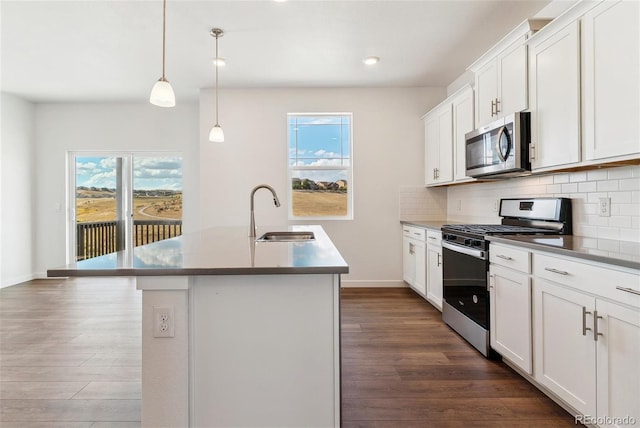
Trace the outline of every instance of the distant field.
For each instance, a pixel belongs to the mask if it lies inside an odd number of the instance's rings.
[[[134,220],[171,219],[180,219],[182,216],[182,195],[176,195],[174,196],[140,197],[134,197]],[[77,222],[88,222],[107,221],[114,220],[116,215],[116,206],[114,197],[83,197],[77,198],[76,217]]]
[[[303,191],[293,190],[293,214],[296,216],[343,216],[347,215],[347,193]]]

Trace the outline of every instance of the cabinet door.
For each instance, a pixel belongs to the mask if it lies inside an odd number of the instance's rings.
[[[580,84],[579,23],[575,22],[543,40],[532,41],[529,47],[530,57],[530,81],[529,88],[530,94],[532,146],[533,153],[531,160],[533,169],[570,164],[580,161]]]
[[[465,134],[474,129],[474,100],[473,89],[470,87],[458,95],[452,102],[453,114],[453,132],[454,168],[453,177],[454,181],[458,181],[472,179],[466,175],[466,147]]]
[[[425,131],[425,185],[432,185],[437,182],[436,175],[436,169],[439,164],[440,125],[438,116],[435,111],[424,119]]]
[[[413,241],[415,250],[414,249],[415,257],[415,275],[414,288],[417,292],[423,296],[426,296],[427,292],[426,286],[427,280],[426,263],[426,246],[424,242],[417,241]]]
[[[427,298],[437,309],[442,310],[442,296],[443,292],[442,287],[443,287],[442,276],[442,251],[441,246],[435,245],[427,245],[427,262],[428,266],[427,281]]]
[[[598,316],[603,316],[598,321],[598,332],[602,332],[602,336],[598,336],[597,347],[597,417],[620,417],[627,416],[640,422],[640,311],[624,307],[618,304],[597,300],[596,305]]]
[[[496,61],[492,60],[475,73],[476,119],[476,128],[483,126],[492,121],[496,118],[493,112],[492,103],[497,97],[498,87],[497,83],[498,79],[498,75]]]
[[[595,299],[591,297],[536,277],[534,287],[534,373],[535,379],[582,414],[596,415],[596,355],[592,331],[583,331],[583,327],[592,328]]]
[[[497,116],[501,117],[505,115],[524,110],[528,108],[527,77],[527,47],[521,41],[515,44],[497,57],[498,77],[498,95]]]
[[[596,159],[640,153],[640,128],[638,124],[640,113],[640,3],[636,1],[609,1],[602,3],[584,15],[582,39],[583,45],[583,71],[584,143],[586,160]]]
[[[436,173],[437,182],[442,183],[451,182],[453,179],[453,136],[452,113],[452,108],[451,104],[448,104],[440,110],[438,115],[439,125],[439,140],[438,165]]]
[[[491,265],[490,272],[490,334],[491,346],[504,357],[522,369],[528,374],[532,374],[531,301],[531,294],[530,279],[528,275],[499,266]]]
[[[413,285],[415,282],[416,262],[415,253],[415,247],[412,239],[405,236],[403,236],[403,280],[409,284],[409,285]]]

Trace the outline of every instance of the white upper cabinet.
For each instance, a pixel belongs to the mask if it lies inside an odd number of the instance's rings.
[[[586,13],[582,20],[583,84],[584,119],[583,125],[584,134],[583,141],[585,160],[593,160],[640,153],[640,57],[640,1],[605,1]]]
[[[499,118],[509,114],[527,109],[528,105],[527,72],[527,47],[525,43],[531,33],[543,27],[549,20],[526,20],[510,33],[477,61],[468,68],[475,73],[476,108],[475,113],[475,127],[480,127]]]
[[[553,33],[541,30],[529,43],[530,61],[530,78],[529,82],[531,117],[531,135],[530,158],[533,170],[580,162],[580,57],[579,22],[575,21]]]
[[[474,130],[474,95],[473,90],[470,86],[466,86],[458,92],[452,95],[453,123],[453,156],[454,160],[453,169],[454,167],[453,176],[455,182],[474,180],[466,175],[466,147],[465,134]]]
[[[450,183],[453,178],[453,156],[452,133],[452,108],[450,102],[444,102],[423,117],[425,128],[425,185],[428,186]]]

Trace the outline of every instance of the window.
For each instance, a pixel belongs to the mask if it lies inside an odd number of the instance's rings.
[[[290,194],[290,210],[289,215],[291,219],[352,219],[353,180],[352,167],[352,113],[297,113],[288,115],[289,176],[291,181]]]

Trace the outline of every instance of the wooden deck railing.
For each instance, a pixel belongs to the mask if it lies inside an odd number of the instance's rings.
[[[105,221],[101,222],[87,222],[77,223],[76,236],[77,247],[76,252],[76,257],[78,261],[88,259],[117,251],[122,248],[118,248],[118,222],[114,221]],[[134,220],[133,229],[133,241],[135,246],[142,245],[182,235],[182,220]]]

